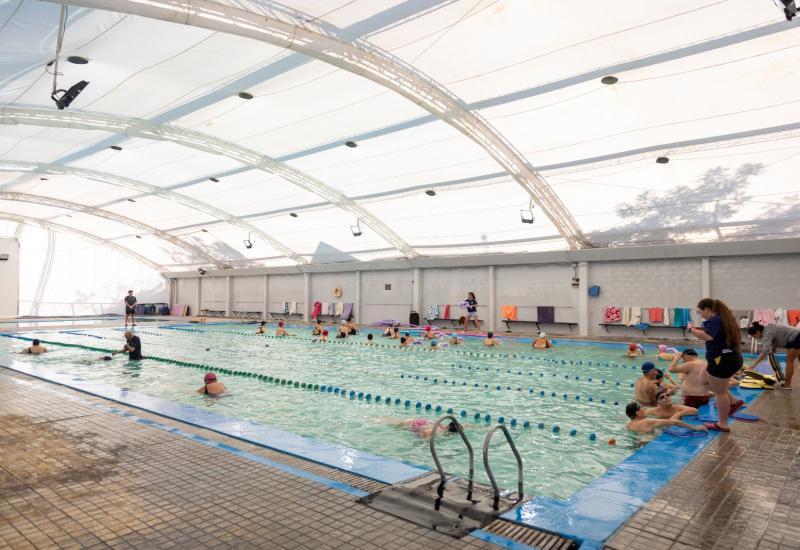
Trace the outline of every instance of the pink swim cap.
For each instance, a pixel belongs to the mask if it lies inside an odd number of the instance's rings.
[[[430,326],[432,325],[426,325],[425,327],[425,331],[430,331],[432,327]]]
[[[322,335],[327,336],[329,334],[328,330],[323,330],[322,333]]]
[[[204,377],[204,381],[205,383],[209,383],[217,381],[217,378],[215,373],[211,372],[207,373],[206,373]]]
[[[282,321],[281,320],[278,324],[279,327],[283,327],[284,326],[284,322]]]
[[[664,344],[660,344],[658,347],[659,352],[663,353],[667,351],[667,346]]]

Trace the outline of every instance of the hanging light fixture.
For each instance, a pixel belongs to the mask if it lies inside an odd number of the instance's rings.
[[[533,224],[535,220],[533,213],[534,203],[531,201],[528,208],[520,210],[521,222],[527,224]]]
[[[361,220],[357,219],[357,224],[354,226],[350,226],[350,229],[354,237],[358,237],[362,235],[362,231],[360,227],[360,221]]]
[[[246,249],[252,249],[253,245],[253,242],[252,242],[250,233],[248,233],[248,235],[247,239],[244,240],[243,243]]]

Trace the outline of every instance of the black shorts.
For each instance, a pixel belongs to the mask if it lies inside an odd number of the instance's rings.
[[[799,335],[787,344],[786,348],[789,349],[800,349],[800,333]]]
[[[726,379],[731,377],[737,373],[743,366],[743,359],[741,354],[736,351],[731,353],[726,353],[709,361],[707,367],[707,373],[715,378]]]
[[[135,308],[127,306],[126,307],[126,315],[133,315],[135,312]]]

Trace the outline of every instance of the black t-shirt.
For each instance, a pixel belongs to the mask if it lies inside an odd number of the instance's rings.
[[[134,336],[130,339],[126,341],[128,345],[134,348],[132,351],[129,351],[129,360],[142,360],[141,346],[141,342],[139,336]]]
[[[129,295],[124,298],[125,303],[129,306],[133,306],[136,302],[136,300],[135,296]]]
[[[468,313],[476,313],[477,309],[475,306],[477,305],[477,301],[476,300],[472,298],[468,298],[466,301],[467,305],[467,309]]]

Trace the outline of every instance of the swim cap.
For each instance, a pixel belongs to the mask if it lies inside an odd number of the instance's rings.
[[[112,357],[108,355],[102,357],[102,360],[107,361],[113,360],[112,359]]]
[[[451,336],[451,338],[457,339],[458,337],[457,333],[452,333]]]
[[[431,346],[435,346],[438,345],[438,340],[436,339],[432,339],[431,342]]]
[[[652,362],[648,361],[643,363],[641,369],[644,374],[646,374],[656,368],[654,364]]]
[[[636,351],[636,344],[632,343],[630,343],[628,347],[629,351],[634,352],[632,351]]]
[[[283,321],[279,321],[278,325],[279,327],[283,327],[284,326],[284,322]]]
[[[347,321],[343,319],[340,324],[345,325],[347,324]]]
[[[408,337],[409,335],[410,337],[410,332],[404,332],[404,336]]]
[[[696,350],[690,348],[683,351],[683,355],[694,356],[698,356],[698,354]]]
[[[545,338],[546,336],[547,335],[543,332],[540,332],[538,336],[540,338]]]
[[[329,334],[328,330],[323,330],[322,333],[322,335],[327,336]]]
[[[667,346],[664,344],[659,344],[658,347],[659,352],[663,353],[667,351]]]
[[[206,383],[215,382],[217,379],[216,374],[212,372],[210,372],[205,374],[204,378],[204,382]]]
[[[425,327],[425,331],[430,331],[432,327],[430,326],[432,325],[426,325]]]

